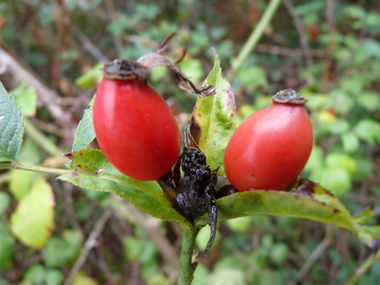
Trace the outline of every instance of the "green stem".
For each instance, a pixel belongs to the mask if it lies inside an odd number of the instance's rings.
[[[46,173],[53,174],[61,175],[62,174],[66,174],[70,172],[71,172],[71,170],[67,170],[54,168],[50,168],[37,166],[33,166],[25,165],[17,163],[1,163],[0,165],[0,169],[16,169],[29,171]]]
[[[380,258],[380,250],[378,250],[375,254],[371,254],[365,262],[358,268],[354,274],[349,280],[346,284],[347,285],[353,285],[357,284],[361,276]]]
[[[262,36],[264,32],[264,30],[268,25],[273,17],[278,7],[282,0],[271,0],[268,6],[257,25],[251,34],[238,55],[237,58],[232,61],[232,66],[227,76],[230,81],[232,78],[255,47]]]
[[[192,259],[195,242],[196,237],[199,231],[196,227],[192,229],[183,229],[183,239],[181,249],[180,263],[180,267],[178,285],[190,285],[193,279],[194,270],[192,267]]]

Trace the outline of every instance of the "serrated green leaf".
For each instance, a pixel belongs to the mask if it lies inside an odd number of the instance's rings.
[[[91,101],[85,111],[82,119],[79,123],[74,141],[72,149],[72,151],[78,151],[83,149],[87,147],[95,138],[95,132],[93,124],[93,108],[96,95],[94,95]]]
[[[186,227],[190,226],[183,216],[181,215],[172,208],[170,202],[165,198],[162,190],[156,181],[141,181],[135,180],[124,175],[111,165],[100,150],[81,150],[81,151],[70,153],[67,155],[79,169],[84,170],[79,172],[72,172],[59,176],[58,179],[72,183],[83,188],[111,192],[127,200],[158,218],[166,220],[173,220],[178,222],[182,225]],[[100,171],[99,175],[96,173]]]
[[[217,200],[218,216],[218,222],[240,217],[258,215],[269,215],[295,217],[308,219],[324,223],[336,225],[351,231],[369,247],[373,247],[375,238],[380,239],[380,229],[358,225],[350,213],[338,199],[318,184],[312,183],[314,185],[308,190],[311,192],[296,193],[292,192],[259,190],[253,191],[239,192],[229,196],[221,198]],[[208,223],[208,218],[205,214],[196,223],[201,226]]]
[[[31,247],[38,248],[42,248],[50,237],[54,226],[54,210],[55,202],[53,192],[51,187],[42,176],[34,184],[29,192],[19,203],[16,209],[11,216],[11,228],[14,235],[25,244]]]
[[[205,81],[206,86],[207,85],[213,84],[216,90],[216,94],[211,96],[201,98],[199,97],[193,112],[192,126],[195,126],[200,129],[194,137],[199,147],[207,157],[207,162],[211,169],[215,169],[219,167],[218,175],[225,175],[225,172],[223,164],[224,152],[229,140],[233,133],[236,127],[235,120],[235,102],[233,90],[227,80],[223,77],[219,59],[217,54],[214,50],[215,58],[214,67]],[[193,135],[193,127],[191,131]]]
[[[20,109],[17,108],[14,97],[6,92],[1,82],[0,83],[0,161],[16,161],[17,156],[21,146],[24,129],[23,120]]]

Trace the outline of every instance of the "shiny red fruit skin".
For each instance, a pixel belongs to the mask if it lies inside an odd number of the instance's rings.
[[[285,104],[273,102],[270,106],[256,112],[246,118],[236,130],[230,140],[225,151],[224,164],[228,180],[240,191],[246,191],[250,189],[263,190],[285,190],[291,186],[296,180],[307,162],[311,152],[313,144],[313,132],[311,123],[306,110],[303,105]]]
[[[132,178],[145,181],[155,180],[161,177],[169,171],[176,161],[180,151],[181,139],[177,123],[167,104],[153,88],[140,82],[119,80],[114,80],[103,78],[98,87],[93,110],[93,122],[98,143],[105,156],[119,171]]]

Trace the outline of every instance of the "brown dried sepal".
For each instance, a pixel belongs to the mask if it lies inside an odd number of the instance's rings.
[[[289,89],[282,90],[272,97],[272,101],[277,103],[286,104],[304,105],[308,100],[304,98],[298,93],[294,90],[289,88]]]
[[[177,64],[183,60],[188,50],[185,48],[179,60],[173,62],[161,54],[167,47],[175,33],[172,33],[165,41],[154,53],[150,53],[141,57],[136,61],[124,59],[116,60],[107,64],[101,69],[104,77],[115,80],[137,80],[147,84],[147,80],[149,77],[153,68],[157,66],[164,66],[168,68],[178,88],[187,92],[199,94],[202,97],[216,94],[212,85],[203,87],[201,89],[197,89],[191,81],[179,68]]]

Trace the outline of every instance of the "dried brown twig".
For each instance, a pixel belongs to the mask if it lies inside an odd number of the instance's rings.
[[[90,251],[95,245],[96,247],[96,241],[103,229],[105,224],[112,214],[112,210],[106,210],[96,223],[94,229],[90,234],[83,247],[79,257],[74,265],[71,269],[63,285],[69,285],[71,284],[73,279],[79,271],[85,262]]]

